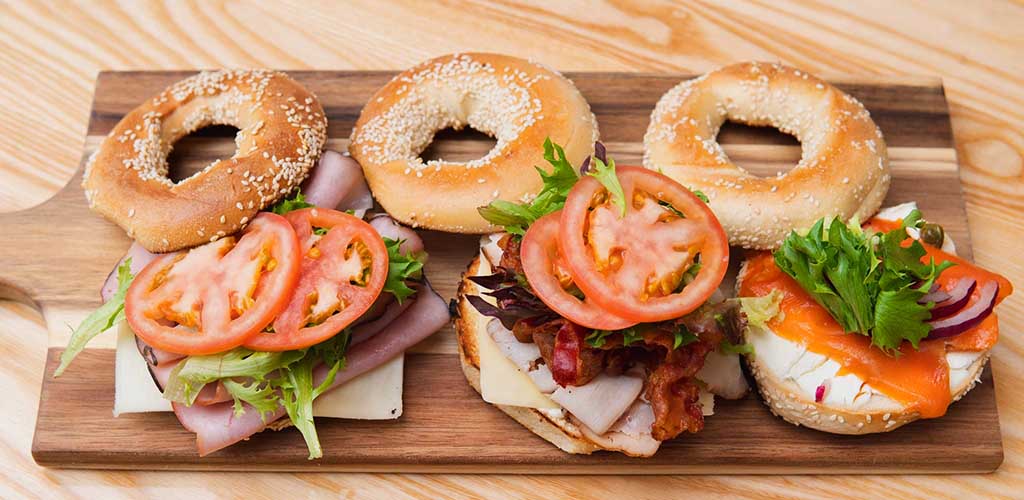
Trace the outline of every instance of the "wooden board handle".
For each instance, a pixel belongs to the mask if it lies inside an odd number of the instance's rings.
[[[122,254],[131,242],[121,229],[89,210],[80,187],[81,170],[53,197],[39,205],[16,212],[0,214],[0,298],[11,299],[35,306],[61,304],[79,304],[91,308],[99,302],[98,290],[117,260],[114,256]],[[89,289],[96,290],[95,294],[82,292]],[[86,297],[90,303],[85,303],[82,297]]]

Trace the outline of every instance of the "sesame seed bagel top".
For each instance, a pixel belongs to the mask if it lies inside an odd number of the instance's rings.
[[[150,252],[167,252],[209,242],[242,229],[257,213],[297,187],[320,156],[326,140],[326,117],[315,95],[283,73],[261,70],[205,71],[174,84],[127,114],[115,127],[87,163],[82,184],[91,208],[122,227]],[[235,139],[237,150],[231,158],[215,161],[196,174],[175,184],[169,179],[167,158],[176,140],[208,125],[232,125],[239,129]]]
[[[547,137],[564,147],[568,160],[576,166],[591,153],[598,127],[587,103],[572,83],[558,73],[539,64],[512,57],[493,54],[472,53],[449,55],[429,60],[396,76],[369,99],[353,131],[349,152],[361,163],[374,196],[394,218],[413,226],[463,233],[482,233],[497,230],[479,216],[476,209],[496,199],[519,202],[528,200],[543,187],[534,166],[548,166],[543,157],[543,143]],[[446,128],[460,129],[467,125],[496,138],[496,146],[483,157],[469,162],[424,161],[418,156],[430,144],[436,132]]]
[[[824,216],[867,218],[878,209],[888,189],[891,174],[883,135],[860,102],[826,82],[804,72],[777,64],[750,62],[728,66],[676,85],[659,100],[644,138],[644,166],[659,171],[692,189],[703,190],[733,244],[746,248],[775,249],[792,229],[805,229]],[[757,177],[732,163],[715,138],[726,119],[756,126],[772,126],[799,139],[803,145],[800,162],[790,171],[766,178]]]

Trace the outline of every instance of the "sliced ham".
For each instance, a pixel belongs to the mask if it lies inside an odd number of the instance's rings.
[[[116,292],[118,288],[118,268],[126,259],[131,258],[130,271],[134,276],[159,255],[148,251],[137,242],[133,242],[124,256],[121,258],[108,275],[100,291],[101,297],[104,303],[109,300]]]
[[[443,327],[450,319],[446,302],[425,283],[417,294],[417,299],[410,304],[409,308],[386,328],[372,338],[351,347],[346,355],[347,361],[346,369],[337,373],[332,389],[390,360]],[[236,418],[231,401],[207,406],[173,404],[174,412],[185,428],[197,434],[197,447],[201,457],[245,439],[266,428],[267,424],[281,418],[286,413],[280,408],[263,421],[255,410],[247,406],[244,414]],[[322,365],[314,370],[314,383],[319,384],[326,378],[329,368]]]
[[[139,352],[149,365],[154,366],[159,366],[179,360],[185,357],[185,355],[171,352],[149,346],[141,339],[136,336],[136,342]]]
[[[382,237],[403,241],[398,251],[403,254],[420,252],[424,250],[424,243],[417,233],[413,229],[400,225],[389,216],[382,214],[373,217],[369,223]]]
[[[312,170],[308,179],[302,184],[301,189],[306,201],[319,207],[343,210],[354,210],[357,216],[362,217],[365,212],[373,207],[373,199],[364,177],[361,167],[354,159],[332,150],[325,150],[317,166]]]
[[[644,383],[642,377],[629,374],[613,376],[602,373],[585,385],[560,387],[551,394],[551,399],[560,405],[597,434],[604,434],[632,405],[642,391]]]
[[[219,382],[205,385],[198,393],[193,405],[207,406],[225,402],[226,401],[232,401],[232,397],[222,383]],[[171,372],[182,360],[177,360],[156,366],[150,365],[149,369],[152,376],[159,389],[163,391],[169,380]]]
[[[740,399],[747,393],[749,387],[740,367],[739,356],[735,354],[726,354],[716,350],[709,352],[700,371],[696,373],[696,378],[704,382],[711,393],[729,399]]]
[[[400,303],[389,292],[380,296],[370,310],[364,316],[369,320],[358,324],[353,329],[351,335],[351,345],[355,345],[365,341],[379,333],[408,309],[416,299],[415,295]]]

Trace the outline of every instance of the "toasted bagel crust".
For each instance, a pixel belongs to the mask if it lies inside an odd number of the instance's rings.
[[[806,426],[821,431],[838,434],[858,435],[891,431],[920,418],[919,413],[906,408],[896,411],[887,408],[878,410],[849,410],[815,402],[814,397],[809,396],[795,381],[785,378],[784,374],[774,373],[766,363],[759,363],[756,353],[745,355],[745,361],[756,381],[764,402],[774,414],[793,424]],[[952,401],[957,401],[973,388],[978,381],[989,357],[989,351],[985,351],[968,369],[969,374],[960,385],[952,389]],[[746,262],[745,261],[737,278],[737,291],[746,275]],[[765,332],[774,335],[771,330]]]
[[[213,241],[240,230],[259,212],[296,188],[318,159],[326,141],[326,118],[317,97],[283,73],[261,70],[226,70],[200,73],[172,85],[130,112],[117,124],[87,163],[82,185],[91,208],[120,226],[150,252],[168,252]],[[238,151],[230,158],[218,160],[194,175],[175,184],[169,179],[167,157],[175,141],[207,125],[232,125],[239,129],[235,139]]]
[[[479,215],[476,209],[496,199],[520,202],[540,191],[542,182],[533,166],[550,169],[542,154],[546,137],[563,146],[567,160],[575,166],[592,153],[598,127],[589,106],[570,80],[537,63],[498,54],[472,53],[449,55],[426,61],[400,74],[375,93],[366,104],[353,131],[349,151],[362,166],[374,196],[393,218],[412,226],[462,233],[484,233],[498,230]],[[482,158],[467,162],[434,161],[424,162],[419,156],[440,129],[460,129],[468,125],[497,139],[495,147]]]
[[[644,138],[644,166],[661,172],[684,185],[704,192],[734,246],[761,249],[776,248],[793,229],[807,228],[824,216],[867,218],[878,209],[889,187],[890,173],[885,140],[862,103],[824,81],[798,70],[777,64],[746,62],[725,67],[679,84],[659,99]],[[803,148],[801,161],[789,172],[766,178],[754,176],[731,162],[715,138],[726,119],[756,126],[772,126],[797,137]]]

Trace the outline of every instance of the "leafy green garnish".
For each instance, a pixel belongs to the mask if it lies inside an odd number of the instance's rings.
[[[673,349],[677,349],[682,346],[690,344],[699,340],[698,337],[683,325],[679,325],[679,328],[674,333]]]
[[[193,356],[186,358],[174,368],[164,390],[164,398],[182,404],[191,405],[200,391],[206,384],[238,377],[252,378],[257,381],[264,381],[272,374],[284,369],[306,356],[305,351],[259,352],[243,348],[236,348],[223,353],[201,356]]]
[[[617,206],[620,211],[620,217],[624,217],[626,212],[626,202],[623,189],[616,174],[615,163],[613,159],[609,159],[608,163],[606,164],[598,158],[594,156],[593,161],[593,166],[588,174],[598,180],[605,188],[608,192],[613,205]]]
[[[593,330],[585,339],[588,345],[595,348],[602,348],[606,343],[608,337],[617,334],[622,336],[622,346],[628,346],[643,341],[643,329],[642,325],[638,325],[619,330]],[[683,325],[679,325],[678,329],[673,332],[673,350],[699,340],[697,336],[691,332]]]
[[[118,283],[118,289],[112,297],[82,321],[78,327],[74,329],[68,343],[60,358],[60,363],[54,373],[55,378],[61,375],[75,358],[94,337],[116,325],[125,319],[124,302],[127,291],[134,277],[130,271],[131,258],[129,257],[117,267]]]
[[[543,187],[534,200],[529,203],[517,203],[501,200],[496,200],[478,210],[481,216],[490,223],[503,227],[505,231],[521,237],[530,225],[538,219],[563,207],[568,193],[578,179],[578,174],[566,158],[563,148],[547,139],[544,144],[544,158],[553,167],[550,173],[535,166],[543,181]]]
[[[743,297],[738,299],[740,307],[746,318],[748,324],[761,328],[765,328],[768,322],[777,316],[782,315],[781,308],[782,293],[777,289],[766,295],[758,297]]]
[[[315,207],[316,206],[307,202],[302,194],[300,189],[296,189],[294,196],[280,200],[271,207],[270,211],[279,215],[283,215],[289,212],[305,208]]]
[[[418,279],[422,276],[422,271],[424,264],[425,253],[410,253],[403,254],[399,251],[402,241],[385,237],[383,239],[389,255],[389,265],[387,278],[383,290],[395,296],[400,303],[416,292],[408,285],[407,281]]]
[[[706,204],[709,203],[709,198],[700,190],[695,189],[691,189],[691,190],[695,196],[697,196],[700,200]]]
[[[616,332],[605,330],[593,330],[584,340],[592,347],[596,348],[600,348],[604,346],[606,342],[606,338]]]
[[[722,352],[728,354],[754,354],[754,349],[753,345],[748,343],[738,344],[732,344],[728,339],[723,339],[720,344],[719,347]]]
[[[915,348],[930,330],[928,312],[931,306],[917,303],[928,291],[941,272],[952,265],[949,261],[938,265],[933,259],[927,264],[920,261],[927,253],[919,241],[912,240],[910,246],[904,246],[907,227],[917,227],[924,223],[915,209],[901,223],[899,228],[886,233],[866,235],[856,223],[848,225],[836,220],[819,220],[805,236],[792,232],[773,256],[780,269],[793,278],[848,331],[870,336],[873,344],[890,354],[896,354],[901,343],[907,339]]]
[[[322,453],[312,416],[312,402],[330,387],[339,371],[347,365],[344,356],[350,341],[350,330],[346,329],[330,339],[307,349],[279,352],[257,352],[241,348],[214,355],[189,357],[180,362],[171,373],[163,396],[169,400],[190,405],[205,384],[220,382],[232,397],[236,415],[244,414],[247,404],[254,408],[263,418],[283,407],[294,424],[303,435],[310,452],[309,458],[320,458]],[[331,367],[325,381],[313,388],[313,368],[321,361]]]
[[[643,337],[639,330],[635,327],[631,327],[620,331],[623,337],[623,346],[628,346],[634,343],[642,341]]]

